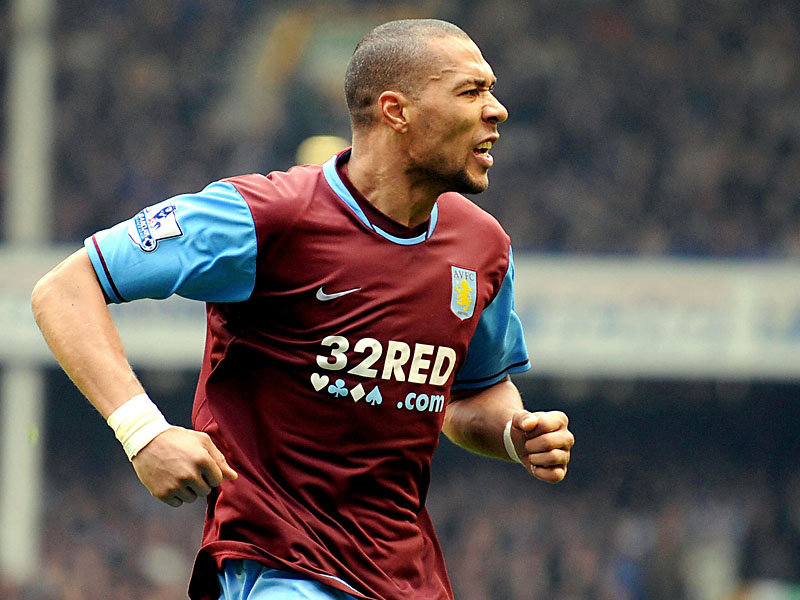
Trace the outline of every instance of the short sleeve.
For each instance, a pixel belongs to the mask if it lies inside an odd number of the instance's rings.
[[[84,243],[101,284],[108,298],[117,303],[143,298],[163,299],[173,294],[196,300],[215,302],[232,302],[246,300],[252,292],[255,282],[257,243],[254,221],[248,204],[232,184],[227,182],[214,182],[198,193],[179,195],[144,209],[132,218],[86,239]]]
[[[521,322],[514,310],[514,275],[513,254],[509,255],[509,266],[498,293],[489,305],[483,310],[476,330],[470,342],[464,364],[456,375],[452,388],[454,390],[488,387],[502,380],[507,374],[524,372],[531,368]]]

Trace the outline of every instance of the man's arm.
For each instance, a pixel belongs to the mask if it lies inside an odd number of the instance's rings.
[[[78,388],[105,419],[121,406],[144,391],[129,364],[118,332],[111,317],[103,292],[85,249],[81,249],[69,257],[42,278],[34,288],[31,301],[35,319],[56,359]],[[170,427],[151,441],[131,459],[140,480],[155,497],[172,506],[194,501],[199,496],[205,496],[224,479],[235,479],[236,475],[207,435],[177,427]]]
[[[566,475],[571,449],[574,443],[574,436],[568,429],[568,419],[564,413],[557,411],[531,413],[524,409],[520,395],[510,378],[506,378],[488,388],[455,392],[446,409],[443,431],[451,441],[471,451],[495,458],[510,459],[504,443],[504,432],[507,423],[511,421],[510,436],[516,452],[524,466],[538,479],[554,483],[563,480]]]
[[[32,293],[32,307],[35,319],[56,359],[75,384],[105,418],[126,401],[144,391],[127,361],[120,337],[113,323],[105,298],[85,249],[81,249],[70,256],[39,280]]]

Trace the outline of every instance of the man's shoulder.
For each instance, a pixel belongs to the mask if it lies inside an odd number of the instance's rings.
[[[467,226],[477,227],[481,231],[494,234],[504,238],[508,237],[505,231],[495,217],[463,195],[455,192],[448,192],[440,196],[437,202],[441,216],[446,218],[450,221]]]
[[[287,171],[273,171],[265,175],[260,173],[252,173],[225,178],[223,181],[232,184],[241,194],[247,198],[291,196],[296,197],[306,191],[313,190],[322,175],[322,168],[318,165],[293,166]]]
[[[258,228],[286,227],[301,217],[316,199],[331,193],[328,187],[324,185],[324,179],[321,166],[314,165],[295,166],[287,171],[273,171],[266,175],[254,173],[227,178],[222,180],[235,188],[248,205]]]

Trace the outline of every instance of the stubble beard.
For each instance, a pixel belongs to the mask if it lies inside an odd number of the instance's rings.
[[[462,194],[480,194],[488,188],[488,179],[482,180],[476,180],[470,177],[465,168],[447,170],[433,166],[422,167],[418,171],[422,177],[436,188],[440,190],[439,193],[452,192],[456,192]]]

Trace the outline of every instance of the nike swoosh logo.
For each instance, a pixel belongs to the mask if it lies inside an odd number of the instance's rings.
[[[329,301],[346,295],[360,290],[360,288],[356,288],[344,291],[329,294],[324,292],[323,289],[324,286],[321,286],[316,293],[316,299],[320,301]]]

